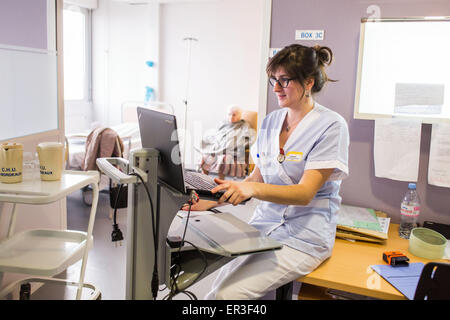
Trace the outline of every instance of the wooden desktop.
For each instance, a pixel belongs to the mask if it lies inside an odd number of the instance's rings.
[[[297,281],[308,284],[325,288],[335,289],[375,298],[390,300],[396,300],[405,299],[407,298],[369,267],[372,265],[381,264],[385,264],[382,258],[382,253],[386,251],[400,251],[410,259],[410,263],[417,262],[427,263],[433,261],[412,255],[408,250],[409,240],[400,238],[398,234],[399,224],[391,224],[389,228],[388,239],[382,244],[359,241],[351,241],[343,239],[336,239],[334,248],[331,257],[321,264],[316,270],[304,277],[298,279]],[[437,262],[449,262],[441,259]]]

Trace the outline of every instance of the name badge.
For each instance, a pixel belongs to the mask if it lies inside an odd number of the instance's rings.
[[[287,161],[291,161],[300,162],[302,160],[303,154],[302,152],[297,152],[291,151],[286,154],[285,160]]]

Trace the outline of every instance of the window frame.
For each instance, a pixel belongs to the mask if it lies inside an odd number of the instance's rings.
[[[80,12],[84,15],[85,19],[85,75],[84,80],[83,99],[68,99],[64,98],[64,102],[81,102],[92,103],[92,10],[87,8],[65,3],[63,7],[63,15],[65,10],[70,10]]]

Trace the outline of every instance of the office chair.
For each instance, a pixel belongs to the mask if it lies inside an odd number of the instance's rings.
[[[421,274],[417,287],[414,298],[414,300],[450,300],[450,264],[444,263],[431,262],[426,264]]]

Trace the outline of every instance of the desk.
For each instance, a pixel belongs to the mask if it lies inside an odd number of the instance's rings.
[[[382,258],[383,251],[400,251],[409,257],[410,263],[417,262],[422,262],[425,264],[432,261],[412,255],[408,250],[409,240],[403,239],[398,236],[399,224],[391,224],[388,233],[388,240],[383,244],[378,244],[359,241],[353,242],[342,239],[336,239],[334,248],[331,257],[320,265],[318,268],[306,276],[298,279],[297,281],[327,288],[335,289],[376,298],[390,300],[407,299],[389,283],[369,267],[370,265],[381,264],[385,264]],[[441,259],[437,262],[449,262]]]

